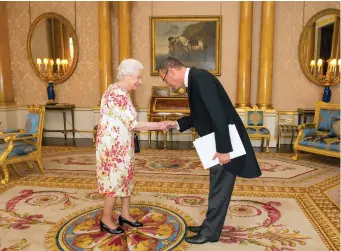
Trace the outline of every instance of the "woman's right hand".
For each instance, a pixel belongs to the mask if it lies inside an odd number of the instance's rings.
[[[162,122],[158,122],[158,126],[159,128],[157,129],[164,131],[169,131],[167,130],[171,127],[169,127],[169,123],[166,121],[160,121]]]
[[[168,131],[168,129],[173,128],[177,128],[176,123],[176,121],[170,121],[152,122],[146,122],[140,121],[134,128],[135,131],[153,130],[157,130]]]

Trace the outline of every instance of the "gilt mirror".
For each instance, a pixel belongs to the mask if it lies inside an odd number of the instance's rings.
[[[56,84],[64,82],[72,75],[77,65],[79,51],[77,35],[71,23],[64,17],[58,14],[49,12],[51,13],[45,13],[35,19],[30,28],[27,43],[28,55],[31,65],[38,76],[45,82],[52,82]]]
[[[308,79],[315,84],[322,86],[327,85],[331,86],[339,83],[340,69],[341,64],[340,55],[340,10],[334,9],[325,9],[314,15],[308,22],[304,28],[301,35],[299,45],[299,60],[302,70]]]

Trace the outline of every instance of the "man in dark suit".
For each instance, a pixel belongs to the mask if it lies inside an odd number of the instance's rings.
[[[190,115],[183,117],[176,121],[169,121],[169,128],[176,128],[181,132],[194,127],[199,136],[204,136],[213,132],[215,133],[216,147],[217,152],[213,158],[219,158],[219,164],[210,168],[210,183],[208,203],[208,208],[205,219],[200,226],[189,226],[190,231],[197,233],[195,236],[186,238],[187,243],[200,244],[219,241],[220,235],[224,224],[236,177],[253,178],[260,176],[261,172],[245,127],[219,80],[209,72],[205,70],[194,68],[187,68],[178,60],[169,56],[161,64],[159,70],[159,75],[163,81],[174,89],[178,89],[185,86],[188,94],[190,110]],[[231,160],[229,153],[233,151],[231,144],[228,124],[235,124],[247,154]]]

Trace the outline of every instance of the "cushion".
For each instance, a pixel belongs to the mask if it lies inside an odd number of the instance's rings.
[[[329,132],[334,124],[332,122],[333,118],[340,118],[340,110],[335,110],[321,109],[320,111],[318,124],[317,129],[317,130],[322,131]]]
[[[9,128],[11,129],[7,129],[3,130],[3,132],[4,134],[9,133],[16,133],[21,131],[19,129]]]
[[[299,145],[300,145],[317,148],[325,150],[340,152],[340,139],[336,137],[332,138],[329,137],[325,135],[323,136],[312,136],[306,137],[299,141]]]
[[[269,129],[268,129],[264,127],[255,127],[257,128],[250,127],[245,128],[247,129],[247,133],[250,134],[262,134],[266,135],[271,133],[270,132]]]
[[[264,122],[264,112],[262,111],[248,111],[248,118],[247,125],[250,126],[263,126]]]
[[[334,118],[332,119],[333,125],[328,135],[330,137],[336,137],[340,138],[340,118]]]
[[[310,136],[315,136],[317,135],[317,131],[315,127],[305,127],[307,128],[303,128],[303,133],[302,137],[304,138]]]
[[[36,146],[28,144],[22,141],[17,141],[15,142],[14,143],[14,147],[10,154],[9,154],[7,158],[10,158],[16,156],[20,156],[27,155],[32,152],[36,150]],[[4,150],[8,147],[8,144],[6,143],[2,143],[4,144],[0,144],[0,154],[2,154]]]
[[[33,135],[34,134],[23,133],[15,136],[17,137],[15,138],[19,138],[32,137]]]
[[[26,117],[25,132],[32,133],[36,133],[38,129],[40,117],[40,114],[30,113],[28,113]]]

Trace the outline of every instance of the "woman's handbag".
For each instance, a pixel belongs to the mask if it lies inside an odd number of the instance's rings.
[[[134,151],[135,153],[139,153],[140,151],[139,141],[138,137],[136,133],[134,133]]]

